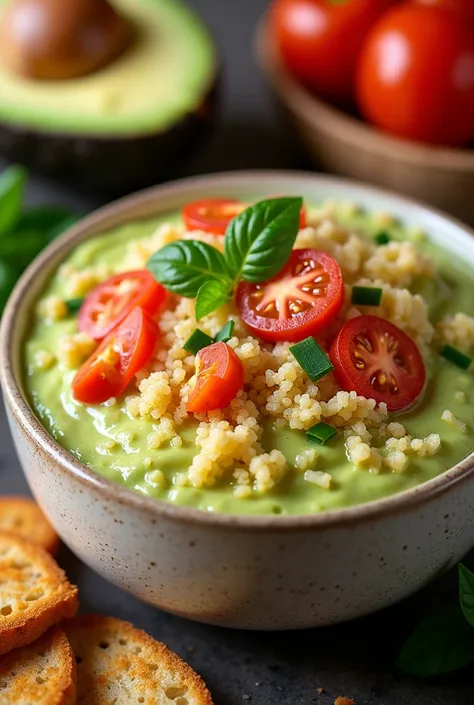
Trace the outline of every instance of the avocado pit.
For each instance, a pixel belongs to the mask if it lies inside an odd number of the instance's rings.
[[[106,66],[123,53],[131,44],[133,32],[130,22],[119,14],[106,0],[14,0],[3,15],[0,25],[0,58],[11,71],[25,78],[44,80],[64,80],[76,78],[92,73]]]

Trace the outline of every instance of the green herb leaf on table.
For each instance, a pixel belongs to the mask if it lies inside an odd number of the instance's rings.
[[[462,611],[458,605],[452,605],[437,612],[422,621],[405,643],[398,657],[397,666],[403,671],[411,675],[423,677],[431,677],[454,671],[464,666],[474,659],[474,630],[466,620]]]
[[[78,216],[66,207],[46,204],[48,205],[34,206],[29,208],[20,213],[15,226],[15,230],[29,230],[34,229],[45,233],[53,229],[60,227],[64,229],[64,224],[73,219],[77,220]]]
[[[199,321],[205,316],[211,313],[225,304],[229,297],[229,284],[225,282],[214,280],[210,280],[202,284],[198,291],[196,299],[195,310],[196,321]]]
[[[165,246],[152,255],[147,263],[147,267],[158,281],[167,289],[172,292],[187,298],[194,298],[203,284],[211,280],[227,284],[229,291],[231,287],[231,283],[223,255],[215,248],[203,242],[192,240],[181,240]]]
[[[9,295],[20,275],[20,271],[13,267],[8,263],[0,259],[0,313],[2,312],[8,299]]]
[[[299,228],[302,197],[285,197],[258,202],[241,213],[230,222],[224,238],[224,254],[228,269],[236,282],[241,279],[254,283],[268,280],[278,274],[286,263],[291,253]]]
[[[4,170],[0,176],[0,237],[4,237],[15,224],[20,214],[25,191],[27,176],[26,170],[22,167],[14,165]]]
[[[463,565],[459,564],[458,568],[459,574],[459,590],[460,604],[465,618],[472,627],[474,627],[474,574]]]
[[[54,225],[49,226],[45,234],[46,244],[49,244],[59,236],[75,225],[77,223],[81,216],[77,214],[70,213],[67,217],[61,220]]]
[[[0,258],[5,261],[10,263],[12,266],[24,269],[44,247],[46,243],[43,234],[35,230],[28,230],[24,231],[15,231],[0,238]]]

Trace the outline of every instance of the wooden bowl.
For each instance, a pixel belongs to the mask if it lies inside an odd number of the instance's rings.
[[[292,77],[284,66],[269,35],[267,24],[264,18],[258,27],[256,35],[256,50],[259,63],[270,84],[319,169],[361,180],[405,194],[449,212],[469,223],[474,223],[474,149],[455,149],[427,146],[388,135],[357,118],[334,107],[309,92]]]

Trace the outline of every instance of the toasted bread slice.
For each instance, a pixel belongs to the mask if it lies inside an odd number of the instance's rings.
[[[0,702],[12,705],[73,705],[76,701],[76,665],[73,651],[63,631],[58,627],[53,627],[35,642],[27,646],[17,649],[0,658]]]
[[[4,496],[0,498],[0,531],[7,531],[19,534],[25,538],[33,541],[50,553],[54,555],[59,546],[59,537],[49,523],[35,502],[31,499],[27,497],[15,496]]]
[[[202,679],[182,660],[162,643],[155,641],[152,637],[128,623],[114,618],[98,615],[79,616],[62,626],[76,655],[78,684],[77,705],[129,705],[134,702],[149,705],[212,705],[212,698]]]
[[[31,643],[41,636],[49,627],[74,615],[78,606],[77,588],[69,583],[64,573],[49,554],[37,545],[15,534],[7,532],[0,532],[0,655],[13,649]]]

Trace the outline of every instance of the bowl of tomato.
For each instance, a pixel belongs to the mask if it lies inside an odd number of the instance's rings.
[[[260,66],[306,148],[320,169],[373,183],[409,195],[450,212],[468,222],[474,222],[474,205],[470,197],[474,168],[474,4],[466,0],[342,0],[336,3],[329,0],[276,0],[256,31],[256,48]]]

